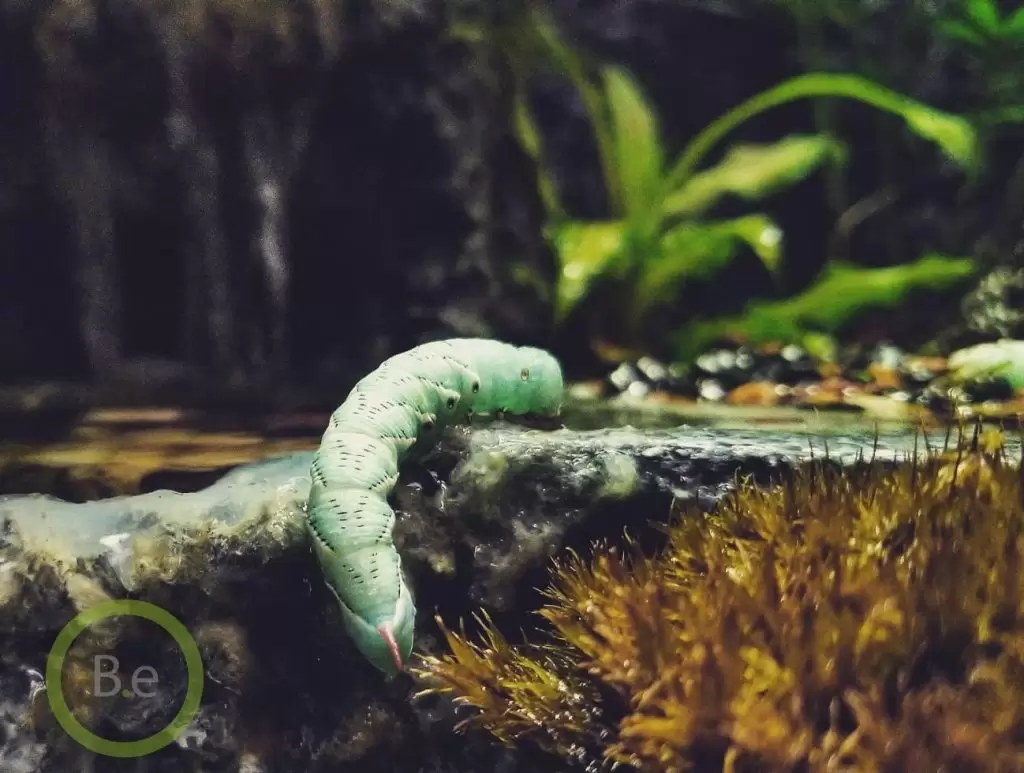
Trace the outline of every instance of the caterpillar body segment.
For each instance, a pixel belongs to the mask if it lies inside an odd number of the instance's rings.
[[[386,496],[397,482],[399,471],[398,443],[359,432],[349,432],[343,428],[327,429],[322,439],[320,449],[311,466],[311,478],[313,485],[336,491],[345,490],[363,491],[376,489],[385,486],[382,490]]]
[[[413,648],[416,608],[392,535],[396,515],[387,500],[397,482],[401,462],[431,449],[445,427],[462,422],[475,413],[541,414],[558,416],[565,390],[560,364],[549,352],[529,347],[517,347],[494,340],[465,338],[431,342],[394,356],[358,382],[332,416],[311,467],[312,484],[307,507],[307,521],[315,553],[326,583],[339,603],[345,627],[357,648],[374,666],[389,676],[403,670]]]
[[[385,497],[375,493],[355,490],[330,491],[322,487],[314,486],[311,491],[309,503],[310,513],[309,520],[312,531],[324,546],[335,552],[352,551],[369,547],[386,547],[390,545],[395,517],[394,511],[388,504]]]
[[[331,416],[331,425],[347,432],[362,433],[395,443],[400,459],[411,445],[415,443],[424,428],[436,423],[436,414],[421,412],[417,407],[409,403],[391,399],[377,401],[363,399],[346,402]]]

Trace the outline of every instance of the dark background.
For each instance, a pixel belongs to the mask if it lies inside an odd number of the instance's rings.
[[[497,13],[486,3],[300,0],[288,6],[267,0],[164,2],[153,0],[1,0],[0,16],[0,385],[49,380],[281,390],[297,386],[337,389],[390,354],[439,335],[486,335],[555,348],[573,376],[597,372],[583,329],[553,329],[550,305],[541,292],[512,280],[510,263],[521,260],[550,283],[557,268],[542,236],[543,217],[532,170],[509,129],[509,86],[500,62],[480,57],[446,34],[455,15]],[[781,2],[645,0],[549,3],[569,40],[599,58],[630,66],[656,105],[668,146],[674,152],[714,117],[784,78],[818,68],[855,72],[943,110],[965,113],[983,106],[983,84],[967,59],[940,39],[914,3],[858,4],[856,26],[819,19],[810,36]],[[837,250],[867,264],[899,263],[933,250],[1016,266],[1022,207],[1012,184],[1024,147],[1018,130],[993,137],[983,179],[965,196],[959,174],[895,122],[854,103],[835,107],[854,160],[845,179],[846,204],[889,190],[893,201]],[[728,280],[686,301],[697,310],[734,308],[750,295],[797,290],[809,282],[834,246],[834,221],[818,174],[767,203],[788,235],[785,287],[769,289],[755,266],[736,265]],[[600,217],[605,202],[588,126],[570,86],[550,78],[533,95],[569,205],[582,216]],[[766,141],[813,128],[811,104],[799,102],[749,122],[734,138]]]

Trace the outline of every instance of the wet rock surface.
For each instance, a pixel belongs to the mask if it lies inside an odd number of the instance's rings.
[[[975,288],[966,295],[962,302],[962,312],[966,328],[971,333],[976,334],[982,341],[1003,338],[1019,338],[1024,332],[1024,270],[1010,266],[1003,266],[994,269],[979,281]]]
[[[14,773],[91,770],[173,771],[531,771],[564,769],[528,750],[502,748],[483,735],[456,735],[457,710],[442,698],[412,699],[416,687],[407,676],[387,683],[348,645],[333,599],[319,578],[301,523],[310,454],[299,453],[236,469],[196,494],[158,493],[75,505],[44,497],[0,497],[0,769]],[[682,427],[658,430],[534,431],[501,425],[452,431],[435,458],[422,468],[407,470],[394,498],[401,514],[394,535],[418,596],[417,651],[436,651],[440,644],[434,614],[454,626],[483,607],[511,636],[534,623],[525,613],[538,606],[549,560],[560,549],[586,550],[595,538],[616,542],[627,528],[643,542],[657,545],[656,523],[669,517],[673,499],[695,500],[708,507],[744,474],[766,480],[815,455],[850,463],[861,454],[882,459],[904,458],[914,447],[913,434],[846,430],[836,435]],[[109,598],[148,600],[181,619],[202,654],[205,676],[200,710],[179,740],[144,758],[123,760],[94,755],[69,738],[54,719],[43,688],[47,654],[61,628],[79,612]],[[185,698],[186,674],[180,650],[148,620],[121,617],[91,627],[76,640],[64,664],[64,696],[83,724],[105,739],[130,740],[150,735],[169,721]],[[151,665],[160,677],[150,697],[95,694],[95,656],[115,655],[125,684],[138,665]]]

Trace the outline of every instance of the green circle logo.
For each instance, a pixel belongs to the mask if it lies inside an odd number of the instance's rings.
[[[47,657],[45,680],[48,701],[55,717],[66,732],[75,740],[90,751],[107,756],[121,758],[141,757],[155,752],[176,740],[192,720],[200,706],[203,689],[203,665],[201,655],[197,645],[184,625],[166,610],[147,602],[132,600],[111,600],[90,607],[71,620],[61,631]],[[112,741],[99,737],[86,728],[74,717],[63,694],[61,677],[64,661],[75,639],[92,625],[103,620],[120,616],[134,616],[148,620],[158,625],[172,637],[183,653],[187,671],[187,690],[183,704],[171,722],[161,730],[148,737],[133,741]]]

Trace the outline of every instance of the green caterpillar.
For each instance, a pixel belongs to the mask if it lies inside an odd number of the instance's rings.
[[[421,457],[434,447],[445,427],[467,421],[474,415],[497,414],[558,416],[565,392],[560,364],[551,354],[538,348],[514,346],[489,339],[453,339],[425,344],[392,357],[357,383],[332,416],[311,467],[312,482],[306,516],[315,552],[327,584],[340,605],[346,629],[360,652],[376,667],[389,676],[402,670],[412,651],[416,608],[391,536],[396,514],[387,501],[397,482],[402,460]]]

